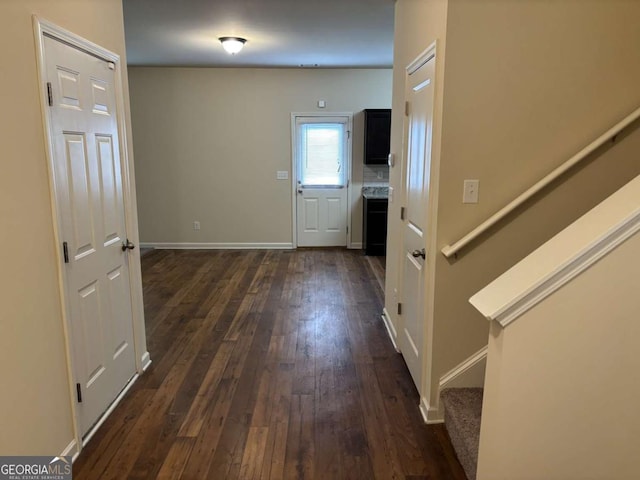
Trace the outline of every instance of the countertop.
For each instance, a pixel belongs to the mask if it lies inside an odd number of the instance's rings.
[[[362,194],[363,198],[370,199],[388,199],[389,186],[362,186]]]

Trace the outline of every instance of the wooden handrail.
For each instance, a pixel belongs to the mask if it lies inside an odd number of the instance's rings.
[[[445,257],[450,258],[475,239],[543,189],[608,141],[613,139],[624,129],[635,121],[640,118],[640,108],[638,108],[573,156],[563,164],[555,169],[485,221],[472,230],[459,240],[452,244],[446,245],[441,251]]]

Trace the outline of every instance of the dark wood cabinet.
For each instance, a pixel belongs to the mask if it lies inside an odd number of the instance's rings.
[[[391,113],[391,109],[366,109],[364,112],[364,163],[368,165],[386,165],[390,148]]]
[[[386,255],[387,220],[388,206],[388,198],[368,198],[364,197],[364,208],[363,237],[365,254],[373,256]]]

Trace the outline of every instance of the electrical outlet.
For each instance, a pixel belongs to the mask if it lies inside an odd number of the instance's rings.
[[[479,180],[464,180],[463,195],[463,203],[470,204],[474,204],[478,203],[479,195]]]
[[[194,221],[193,224],[193,230],[198,231],[199,231],[201,226],[199,221]]]

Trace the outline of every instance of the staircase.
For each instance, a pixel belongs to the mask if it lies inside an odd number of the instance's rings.
[[[448,388],[441,391],[441,400],[444,406],[446,428],[457,456],[469,480],[475,480],[477,467],[483,392],[483,388]]]

